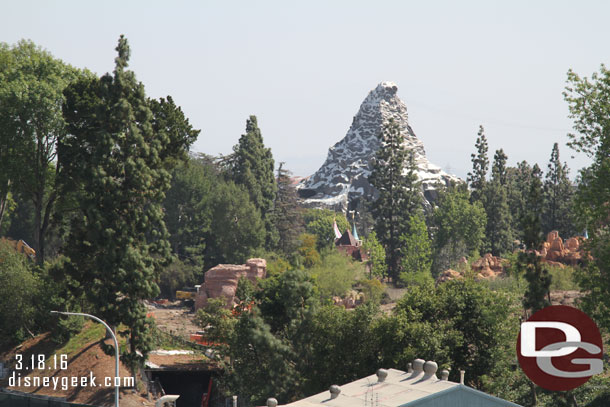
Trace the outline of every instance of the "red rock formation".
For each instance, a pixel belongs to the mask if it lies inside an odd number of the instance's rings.
[[[582,258],[581,240],[585,238],[579,237],[573,237],[566,240],[565,243],[559,235],[557,231],[551,231],[547,236],[546,242],[545,240],[540,251],[536,253],[543,258],[546,262],[554,265],[558,263],[574,265],[580,262]]]
[[[477,274],[477,278],[494,278],[505,273],[503,262],[504,263],[507,261],[498,257],[492,256],[492,253],[488,253],[476,261],[471,265],[471,269]]]
[[[463,277],[463,273],[461,273],[452,269],[448,269],[441,273],[437,280],[436,279],[437,284],[440,283],[451,280]]]
[[[475,274],[477,279],[493,279],[504,274],[504,264],[507,260],[492,256],[489,252],[473,263],[470,267]],[[465,258],[462,258],[458,264],[461,271],[457,271],[449,269],[443,272],[436,280],[437,284],[440,283],[458,278],[464,277],[464,272],[467,268],[467,262]]]
[[[205,275],[205,281],[201,286],[195,300],[195,310],[202,308],[206,305],[209,298],[215,298],[224,297],[226,300],[227,308],[232,308],[235,304],[235,295],[239,279],[243,276],[255,284],[258,278],[264,278],[266,275],[266,260],[258,258],[248,259],[245,265],[232,265],[220,264],[207,271]]]

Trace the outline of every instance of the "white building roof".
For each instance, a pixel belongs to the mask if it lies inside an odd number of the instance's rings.
[[[434,407],[521,407],[518,405],[495,397],[455,382],[438,379],[436,375],[436,363],[428,362],[424,365],[423,360],[419,359],[413,362],[414,372],[406,372],[395,369],[380,369],[381,373],[374,374],[341,386],[340,391],[334,398],[329,390],[286,405],[292,407],[350,407],[357,406],[380,407],[405,407],[409,406]]]

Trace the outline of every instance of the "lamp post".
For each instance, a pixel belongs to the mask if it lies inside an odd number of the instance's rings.
[[[115,351],[115,359],[116,357],[115,366],[115,407],[119,407],[119,386],[120,382],[119,369],[119,350],[117,338],[112,330],[104,321],[97,317],[89,314],[83,313],[68,312],[54,311],[49,311],[54,314],[71,315],[88,317],[97,321],[105,326],[107,330],[111,335],[114,341]]]

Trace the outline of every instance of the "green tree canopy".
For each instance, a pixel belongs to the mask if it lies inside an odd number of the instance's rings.
[[[22,196],[33,204],[33,246],[37,253],[37,261],[42,264],[45,258],[45,243],[58,194],[56,182],[56,172],[60,170],[60,166],[54,164],[56,157],[56,141],[66,134],[66,127],[61,108],[64,98],[63,91],[71,82],[89,75],[64,63],[30,41],[23,40],[11,47],[5,44],[0,44],[0,227],[6,209],[9,190],[20,191]]]
[[[0,240],[0,327],[0,345],[12,344],[26,339],[28,329],[33,329],[32,322],[36,310],[35,305],[40,294],[40,281],[33,272],[29,259],[23,254],[18,252],[4,240]]]
[[[388,267],[388,274],[394,281],[398,280],[401,264],[400,236],[408,232],[408,219],[421,209],[421,192],[417,177],[413,153],[408,153],[405,148],[404,137],[398,123],[391,119],[383,125],[383,129],[379,136],[381,145],[374,160],[369,182],[374,186],[378,193],[378,197],[372,204],[371,212],[375,221],[375,230],[378,239],[384,247],[386,252],[386,263]]]
[[[439,203],[433,214],[433,222],[435,229],[435,246],[437,251],[452,242],[464,242],[469,254],[472,255],[477,255],[482,246],[484,237],[484,233],[487,221],[485,211],[481,203],[479,202],[470,203],[468,193],[464,185],[450,188],[439,197]]]
[[[583,301],[584,308],[605,332],[610,332],[610,180],[610,71],[603,64],[599,71],[592,74],[590,78],[582,77],[572,71],[568,71],[568,81],[564,95],[569,106],[570,116],[574,121],[575,134],[570,134],[570,146],[577,151],[585,152],[592,160],[592,164],[581,171],[575,206],[581,222],[587,229],[589,234],[587,249],[592,258],[580,275],[580,285],[586,292]]]
[[[492,177],[491,181],[486,183],[483,189],[482,201],[484,205],[487,217],[486,232],[486,250],[490,250],[495,257],[512,251],[514,238],[512,228],[512,223],[511,214],[508,202],[507,174],[506,165],[507,155],[501,150],[497,150],[494,156],[494,162],[492,168]]]
[[[296,189],[291,180],[291,172],[284,168],[284,163],[280,163],[277,172],[277,190],[272,217],[273,222],[278,233],[278,239],[277,246],[280,251],[286,255],[292,255],[298,245],[298,237],[304,230],[304,223],[302,209],[299,205]]]
[[[366,252],[369,258],[369,264],[370,270],[372,275],[379,278],[387,276],[387,266],[385,261],[386,257],[385,251],[383,247],[379,242],[374,231],[372,231],[365,240],[363,244],[364,251]]]
[[[572,212],[572,207],[574,192],[574,188],[568,176],[569,170],[566,163],[560,162],[559,148],[558,143],[554,143],[544,183],[543,189],[544,207],[542,217],[543,232],[547,233],[553,230],[558,230],[560,235],[565,238],[573,237],[576,232],[574,224],[574,216]]]
[[[343,233],[349,229],[349,223],[343,213],[339,213],[326,209],[308,209],[304,212],[305,232],[315,235],[317,238],[317,247],[320,249],[333,246],[335,239],[335,234],[333,228],[333,224],[336,220],[340,233]]]
[[[402,271],[400,274],[400,280],[404,283],[415,280],[419,280],[423,278],[430,277],[432,258],[431,244],[424,218],[420,215],[414,215],[409,220],[408,229],[409,233],[400,237],[403,252],[402,259]]]
[[[472,172],[469,172],[467,180],[472,190],[470,199],[472,203],[482,198],[483,191],[486,181],[487,172],[489,167],[489,160],[487,155],[488,151],[488,145],[483,126],[481,125],[478,132],[476,142],[475,141],[476,154],[471,154],[471,158],[473,166]]]
[[[137,81],[133,72],[127,70],[130,52],[127,41],[122,35],[118,42],[114,73],[97,78],[82,78],[65,89],[66,101],[63,108],[68,134],[58,139],[58,159],[62,169],[60,173],[63,188],[77,195],[80,206],[78,216],[72,217],[66,253],[70,259],[64,272],[79,282],[95,313],[112,325],[117,326],[121,323],[128,327],[130,348],[123,356],[129,367],[134,368],[140,360],[139,351],[145,357],[151,346],[150,327],[142,299],[155,297],[159,292],[156,283],[162,265],[168,260],[170,252],[161,204],[169,187],[170,175],[167,170],[173,159],[180,157],[196,137],[196,132],[184,127],[184,121],[179,119],[177,124],[182,130],[172,129],[172,120],[168,119],[168,106],[154,110],[163,112],[163,118],[155,119],[142,84]]]
[[[277,243],[277,235],[272,218],[273,204],[276,197],[277,186],[274,171],[274,160],[270,149],[264,146],[262,135],[255,115],[251,115],[246,123],[246,132],[240,138],[238,144],[233,147],[234,152],[232,158],[231,177],[236,183],[245,187],[249,194],[250,199],[261,214],[266,229],[265,246],[269,249],[273,249]]]

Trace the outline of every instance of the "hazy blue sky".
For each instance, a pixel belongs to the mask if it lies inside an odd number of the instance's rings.
[[[565,147],[571,124],[562,94],[568,68],[587,76],[610,60],[610,23],[610,2],[598,1],[301,1],[59,1],[2,1],[0,7],[0,41],[11,43],[27,37],[68,63],[102,74],[113,69],[116,41],[121,33],[128,37],[132,50],[131,66],[151,97],[172,95],[201,134],[193,149],[210,154],[229,153],[243,131],[248,114],[257,114],[266,144],[271,147],[276,161],[285,161],[296,175],[310,175],[324,162],[328,148],[344,136],[365,95],[383,79],[397,82],[399,96],[406,102],[411,126],[424,144],[430,160],[464,178],[468,170],[479,123],[485,126],[492,156],[495,149],[504,148],[511,164],[524,160],[546,167],[554,141],[559,141],[563,160],[567,160],[573,173],[588,161]]]

